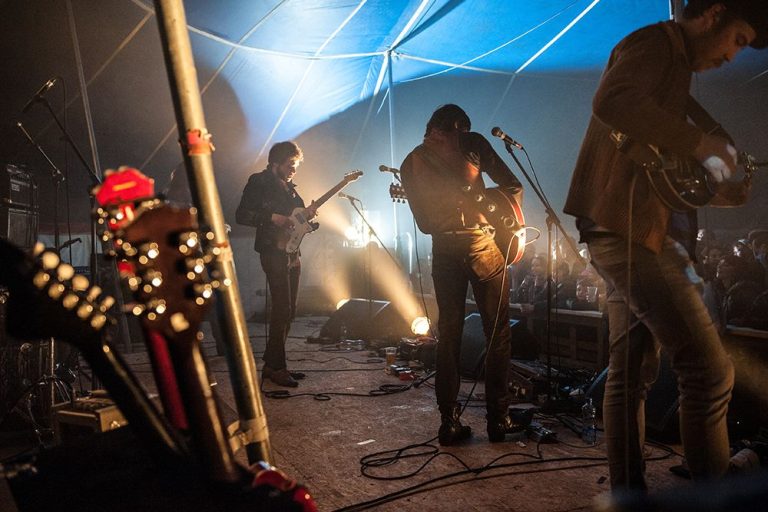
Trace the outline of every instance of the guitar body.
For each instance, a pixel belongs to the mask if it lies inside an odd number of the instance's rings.
[[[474,194],[475,207],[481,211],[495,229],[494,241],[505,258],[505,264],[509,265],[519,262],[523,257],[526,241],[525,220],[520,204],[511,192],[507,189],[496,187],[486,189],[483,193]]]
[[[672,157],[659,153],[657,162],[649,165],[643,165],[644,170],[655,192],[665,205],[674,211],[683,212],[690,211],[706,205],[711,201],[715,194],[714,187],[710,184],[707,171],[694,159],[684,159]]]
[[[292,254],[297,252],[302,241],[305,235],[318,229],[319,225],[311,220],[305,208],[297,207],[293,211],[289,218],[290,218],[293,223],[293,228],[289,234],[289,238],[287,239],[285,249],[287,253]]]
[[[474,192],[468,187],[463,191],[472,197],[474,204],[470,203],[471,207],[482,213],[495,229],[494,241],[499,249],[505,256],[505,265],[511,265],[520,261],[524,253],[526,241],[525,221],[521,206],[514,194],[510,190],[499,187],[492,187],[479,192]],[[390,196],[394,202],[404,202],[408,199],[405,191],[401,185],[391,183],[389,189]]]
[[[642,144],[634,141],[624,134],[613,130],[610,136],[617,148],[634,162],[640,166],[648,178],[656,194],[667,207],[678,212],[686,212],[707,205],[715,195],[714,184],[710,183],[707,172],[699,162],[692,158],[683,158],[665,153],[654,146]]]

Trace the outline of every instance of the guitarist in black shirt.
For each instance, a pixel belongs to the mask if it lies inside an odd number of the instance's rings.
[[[482,172],[486,172],[495,182],[520,196],[523,192],[521,184],[483,136],[470,131],[471,123],[466,113],[456,105],[449,104],[436,109],[427,125],[424,142],[413,150],[401,165],[402,182],[413,214],[420,230],[433,236],[433,279],[439,311],[438,330],[439,339],[436,364],[436,392],[441,421],[438,436],[441,445],[452,445],[469,438],[471,429],[460,422],[461,407],[458,403],[460,350],[464,320],[467,286],[471,282],[486,337],[485,374],[488,437],[491,442],[503,441],[507,433],[517,430],[508,414],[509,397],[507,391],[510,354],[509,285],[506,279],[505,256],[494,241],[493,229],[483,213],[472,205],[474,192],[470,195],[464,190],[467,186],[481,195],[484,191]]]
[[[285,344],[296,310],[298,286],[301,269],[299,253],[286,253],[285,245],[293,224],[290,216],[294,208],[305,206],[292,180],[303,158],[303,152],[295,142],[287,141],[277,143],[270,149],[267,168],[261,172],[251,175],[245,188],[236,213],[236,220],[240,224],[256,227],[255,250],[260,253],[260,261],[267,278],[272,306],[269,324],[269,332],[264,355],[263,376],[278,385],[290,387],[298,387],[297,379],[303,378],[304,374],[288,371],[286,362]],[[307,208],[309,218],[314,216],[314,204]]]

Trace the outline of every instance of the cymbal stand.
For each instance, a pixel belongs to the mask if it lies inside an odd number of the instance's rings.
[[[57,395],[61,397],[63,401],[70,401],[72,396],[65,382],[56,376],[56,355],[57,351],[55,338],[50,337],[45,344],[41,343],[38,348],[39,361],[45,360],[45,371],[35,384],[29,387],[16,402],[14,409],[22,399],[26,402],[27,421],[31,424],[41,444],[43,444],[43,435],[45,428],[37,421],[33,412],[33,399],[36,395],[37,388],[44,387],[45,391],[44,401],[41,402],[43,417],[47,419],[48,429],[52,426],[52,419],[53,409],[56,404]],[[51,168],[51,179],[54,190],[54,207],[53,211],[54,235],[54,246],[60,248],[60,232],[58,215],[59,207],[60,186],[65,181],[65,177],[43,149],[29,133],[20,121],[16,125],[31,145],[35,147]],[[47,345],[47,351],[43,348]]]

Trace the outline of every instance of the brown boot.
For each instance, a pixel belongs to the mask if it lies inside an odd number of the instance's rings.
[[[263,377],[270,380],[274,383],[281,386],[290,387],[298,387],[298,382],[294,379],[289,371],[285,368],[279,370],[275,370],[269,367],[265,366],[262,370]]]
[[[487,430],[489,441],[493,443],[505,441],[506,434],[515,433],[525,430],[525,425],[515,423],[508,413],[501,415],[495,415],[489,414],[486,416],[487,420]]]

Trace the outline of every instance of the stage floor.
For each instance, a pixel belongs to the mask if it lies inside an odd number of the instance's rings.
[[[366,351],[339,351],[333,346],[306,343],[307,335],[317,335],[326,318],[306,317],[295,320],[287,347],[289,369],[306,373],[298,388],[281,388],[267,381],[262,388],[275,466],[308,487],[322,511],[354,509],[366,502],[376,503],[375,510],[390,511],[513,511],[526,512],[591,510],[597,497],[609,491],[608,475],[601,432],[596,447],[586,447],[580,438],[555,417],[537,416],[535,420],[557,433],[558,443],[538,444],[523,434],[507,436],[508,442],[489,444],[484,426],[483,383],[463,382],[461,397],[473,396],[462,418],[474,430],[471,440],[462,446],[441,448],[436,439],[439,420],[431,381],[417,388],[384,372],[384,360]],[[649,445],[648,481],[652,491],[691,484],[668,470],[681,462],[681,457]],[[234,402],[225,357],[216,355],[215,346],[209,330],[203,342],[209,365],[217,381],[216,392],[229,419],[234,419]],[[138,351],[125,357],[151,392],[155,390],[146,354]],[[260,367],[265,341],[265,324],[249,323],[249,334]],[[360,459],[383,451],[388,458],[403,448],[404,457],[390,463],[375,463],[363,470]],[[247,463],[243,450],[236,455],[240,461]],[[7,456],[13,449],[6,445],[2,455]],[[279,398],[269,395],[275,391],[282,392]]]

